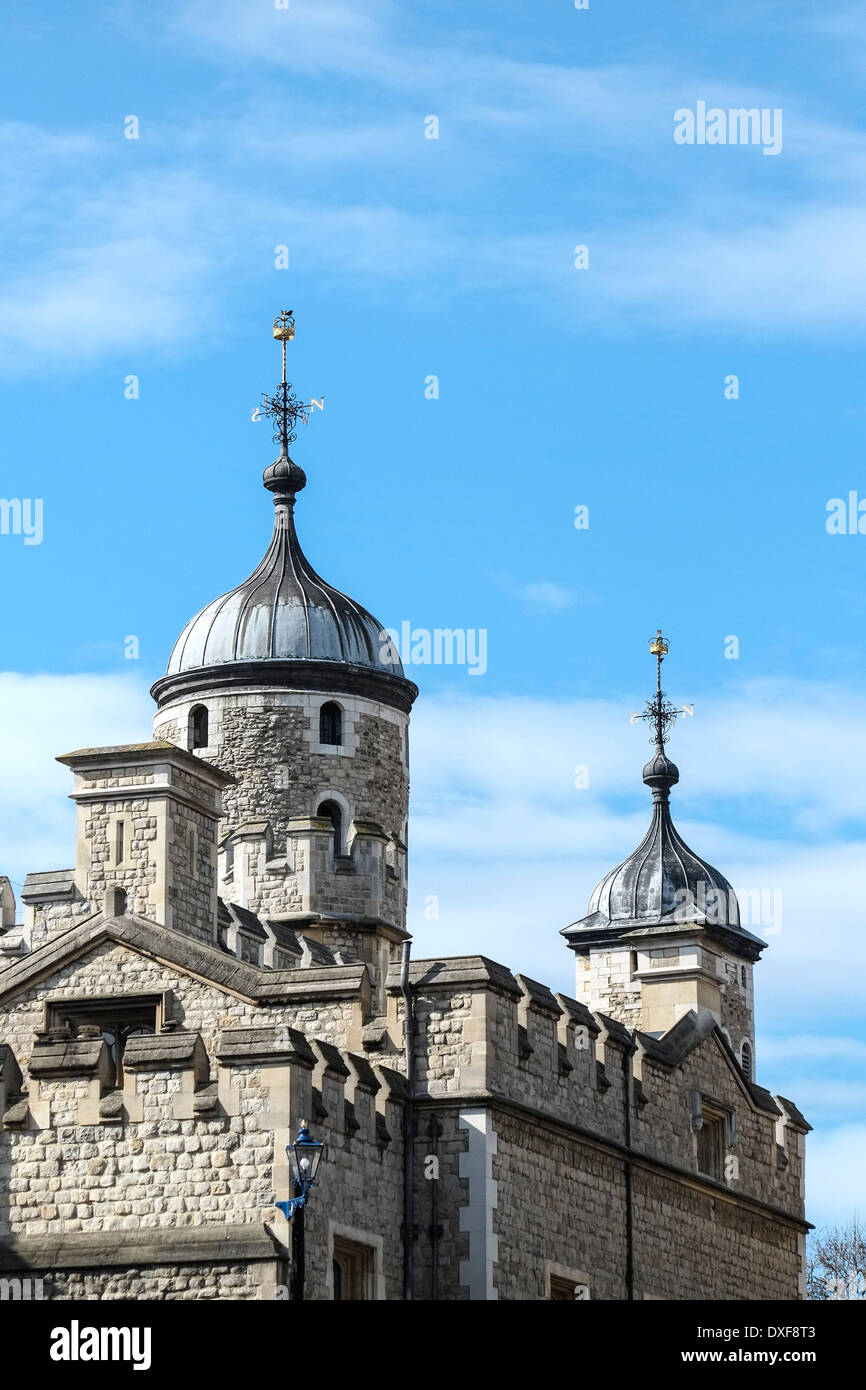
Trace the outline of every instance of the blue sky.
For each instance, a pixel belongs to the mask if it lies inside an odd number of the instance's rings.
[[[249,412],[280,372],[269,323],[282,306],[297,311],[290,370],[299,393],[326,401],[293,450],[310,480],[297,508],[302,541],[314,565],[390,625],[486,629],[488,671],[429,666],[412,672],[423,690],[413,720],[412,924],[419,953],[478,949],[569,990],[572,963],[557,930],[583,913],[595,880],[638,842],[648,817],[645,732],[627,718],[653,688],[646,639],[660,623],[672,640],[665,687],[696,710],[675,732],[677,820],[690,843],[742,889],[781,893],[785,913],[758,973],[758,1068],[765,1085],[797,1099],[816,1125],[809,1194],[815,1221],[850,1215],[866,1157],[863,862],[866,845],[866,535],[827,535],[827,501],[866,489],[863,325],[866,320],[866,137],[861,126],[866,20],[857,7],[750,3],[709,6],[525,3],[241,2],[12,8],[2,44],[0,342],[4,498],[43,499],[43,543],[0,535],[4,649],[1,825],[11,877],[69,861],[72,829],[55,751],[147,733],[151,684],[188,616],[251,571],[268,541],[271,502],[258,483],[274,447]],[[697,104],[782,110],[783,147],[676,145],[673,112]],[[589,506],[589,530],[574,530],[576,505]],[[589,767],[590,787],[574,788],[574,766]],[[127,634],[140,641],[138,661],[123,658]],[[574,246],[588,246],[589,268],[574,268]],[[138,116],[139,139],[123,138],[127,116]],[[124,399],[127,376],[139,377],[139,399]],[[739,659],[724,659],[727,636],[739,638]],[[724,398],[728,375],[739,377],[739,399]],[[423,917],[428,896],[440,899],[438,920]],[[274,268],[280,245],[289,246],[289,270]]]

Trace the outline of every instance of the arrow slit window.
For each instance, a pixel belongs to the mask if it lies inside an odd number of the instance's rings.
[[[324,745],[337,746],[342,745],[342,712],[339,706],[333,701],[325,703],[321,708],[319,715],[319,742]]]

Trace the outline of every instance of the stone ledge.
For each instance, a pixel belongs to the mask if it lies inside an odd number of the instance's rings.
[[[36,1044],[29,1060],[30,1077],[42,1079],[60,1078],[67,1076],[102,1076],[107,1082],[112,1072],[108,1050],[103,1038],[101,1036],[91,1039],[71,1039],[67,1041],[52,1041]]]
[[[217,1225],[180,1230],[172,1227],[153,1228],[145,1232],[138,1230],[72,1233],[34,1237],[8,1236],[0,1239],[0,1270],[48,1272],[90,1268],[123,1268],[152,1265],[234,1263],[266,1261],[281,1257],[282,1250],[264,1228],[250,1223],[250,1227]]]
[[[174,1031],[169,1033],[135,1034],[127,1040],[123,1055],[124,1071],[134,1071],[190,1069],[194,1071],[197,1079],[203,1082],[209,1077],[209,1062],[203,1041],[199,1032]]]
[[[511,971],[501,964],[481,955],[415,959],[410,962],[410,983],[419,994],[489,988],[497,989],[518,1000],[523,999],[523,992]],[[392,962],[387,972],[387,989],[390,994],[401,993],[401,966]]]
[[[315,1067],[317,1058],[305,1036],[298,1031],[280,1024],[270,1026],[223,1029],[220,1033],[215,1054],[222,1065],[247,1064],[259,1061],[271,1063],[283,1061],[311,1069]]]

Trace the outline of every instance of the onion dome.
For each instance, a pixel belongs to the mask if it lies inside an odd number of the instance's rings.
[[[298,401],[285,377],[285,344],[295,334],[291,311],[284,311],[274,326],[274,336],[283,343],[283,378],[274,397],[264,397],[260,413],[276,422],[275,441],[281,445],[279,458],[264,471],[263,484],[273,496],[275,516],[272,540],[258,567],[239,586],[211,601],[187,623],[173,647],[166,674],[151,690],[160,704],[172,696],[234,683],[280,684],[319,690],[345,690],[375,696],[408,711],[418,689],[405,678],[397,651],[379,621],[359,603],[328,584],[314,569],[302,551],[295,528],[294,513],[297,494],[306,486],[306,473],[289,457],[289,444],[296,436],[297,419],[306,419],[306,408]]]
[[[325,582],[315,571],[301,549],[294,525],[294,496],[275,495],[276,510],[274,531],[268,550],[252,574],[236,588],[212,601],[188,622],[176,642],[168,664],[168,675],[231,662],[310,661],[341,662],[385,671],[402,677],[402,665],[381,624],[362,606]]]
[[[643,780],[653,791],[653,815],[649,829],[638,847],[620,864],[608,872],[595,889],[591,897],[586,921],[624,926],[706,923],[739,930],[739,908],[735,892],[725,877],[686,845],[673,823],[670,811],[670,789],[679,779],[678,769],[658,744],[654,755],[644,768]]]
[[[670,790],[679,780],[679,771],[664,751],[669,731],[679,711],[665,699],[661,686],[661,663],[669,648],[660,631],[649,645],[659,664],[656,696],[646,703],[645,713],[632,717],[650,721],[654,754],[643,769],[643,780],[653,793],[652,821],[642,841],[628,857],[605,875],[592,894],[586,916],[562,931],[575,950],[626,934],[638,935],[654,928],[687,929],[696,925],[727,938],[733,932],[744,951],[762,943],[741,927],[737,896],[725,877],[686,845],[672,821],[670,809]]]

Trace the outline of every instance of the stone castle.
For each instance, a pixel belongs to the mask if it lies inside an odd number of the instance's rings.
[[[670,792],[679,774],[665,752],[667,711],[660,688],[648,711],[658,737],[643,776],[653,795],[652,823],[641,845],[596,888],[586,916],[562,932],[578,966],[573,998],[480,955],[412,960],[406,921],[410,713],[417,693],[375,618],[313,571],[297,540],[293,511],[306,476],[288,454],[299,409],[284,380],[270,403],[282,449],[263,477],[276,511],[272,541],[247,581],[209,604],[182,630],[155,696],[153,741],[65,753],[78,819],[74,868],[28,874],[19,924],[10,881],[0,884],[0,1288],[38,1279],[45,1298],[507,1300],[790,1299],[804,1297],[804,1118],[793,1104],[755,1082],[753,969],[765,944],[740,925],[736,897],[726,880],[685,845],[671,821]],[[302,1220],[287,1221],[275,1204],[293,1195],[286,1148],[303,1118],[328,1148]],[[294,329],[285,314],[274,327],[284,346]]]

